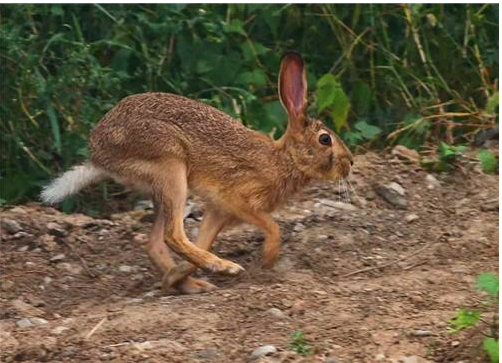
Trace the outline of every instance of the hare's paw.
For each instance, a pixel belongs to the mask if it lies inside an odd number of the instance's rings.
[[[217,289],[217,286],[205,280],[191,277],[188,277],[175,286],[181,294],[196,294],[208,292]]]
[[[240,273],[244,271],[244,268],[240,266],[240,265],[228,260],[222,259],[216,258],[218,259],[212,259],[200,266],[204,270],[216,273],[224,274],[229,275],[235,275]]]

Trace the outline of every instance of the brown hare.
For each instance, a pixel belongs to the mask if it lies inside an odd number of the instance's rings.
[[[236,222],[245,222],[255,225],[264,233],[263,266],[270,269],[278,258],[280,243],[279,225],[270,217],[272,212],[313,179],[334,180],[344,178],[349,174],[353,161],[351,153],[338,136],[320,121],[307,116],[307,88],[304,62],[297,53],[289,52],[282,57],[278,86],[279,96],[288,116],[287,130],[281,138],[275,141],[266,135],[249,129],[236,120],[211,106],[177,95],[162,93],[147,93],[126,97],[107,113],[94,129],[90,137],[91,160],[68,171],[44,188],[41,197],[46,203],[56,203],[91,183],[109,177],[148,193],[153,198],[155,218],[147,249],[150,257],[163,274],[163,288],[173,287],[184,293],[204,292],[216,288],[212,283],[189,276],[198,268],[210,272],[234,275],[243,270],[239,264],[218,257],[209,251],[217,235],[224,227]],[[205,211],[196,242],[191,243],[184,232],[183,212],[189,191],[205,200]],[[169,248],[186,260],[176,265],[170,254]]]

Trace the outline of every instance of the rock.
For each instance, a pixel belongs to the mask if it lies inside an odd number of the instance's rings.
[[[179,353],[184,351],[187,349],[183,345],[173,340],[165,339],[161,339],[156,341],[147,341],[139,343],[134,343],[133,346],[137,349],[141,351],[146,350],[150,350],[154,349],[157,351],[163,350],[172,353],[177,352]]]
[[[340,360],[339,361],[337,357],[327,357],[325,361],[325,363],[341,363]]]
[[[39,243],[42,244],[43,247],[45,251],[52,252],[57,248],[57,243],[55,242],[55,238],[53,235],[45,234],[39,238]]]
[[[295,315],[300,315],[304,314],[306,310],[306,306],[305,301],[301,300],[298,300],[294,302],[294,304],[290,307],[289,312],[290,314]]]
[[[10,290],[15,284],[12,280],[2,280],[0,284],[1,288],[1,290],[6,291]]]
[[[0,225],[3,231],[4,230],[10,234],[14,234],[21,231],[23,229],[22,228],[18,222],[14,220],[6,218],[2,218],[0,221]]]
[[[66,254],[61,253],[56,255],[52,257],[51,257],[49,261],[52,262],[58,262],[64,260],[66,256],[64,255]]]
[[[419,216],[415,214],[409,214],[405,216],[405,221],[409,223],[413,222],[414,221],[419,219]]]
[[[127,265],[120,265],[119,268],[118,268],[120,272],[128,273],[132,272],[133,268],[131,266]]]
[[[66,235],[66,231],[58,224],[53,222],[51,222],[46,225],[48,232],[48,233],[57,237],[63,237]]]
[[[72,264],[70,263],[65,262],[57,264],[57,267],[66,271],[74,275],[78,275],[82,273],[83,269],[81,266]]]
[[[428,330],[420,330],[420,329],[411,332],[411,335],[417,337],[426,337],[432,335],[432,332]]]
[[[386,358],[386,356],[384,354],[380,353],[381,354],[377,354],[375,357],[375,361],[377,362],[381,362],[385,360]]]
[[[32,234],[22,231],[20,231],[16,233],[11,237],[14,239],[23,239],[23,238],[27,239],[31,239],[33,236]]]
[[[454,347],[456,347],[460,345],[460,341],[453,341],[452,343],[451,341],[451,346]]]
[[[46,305],[46,303],[39,297],[35,295],[29,293],[25,295],[27,301],[32,305],[36,307],[42,307]]]
[[[59,335],[60,335],[65,331],[70,329],[70,328],[63,326],[58,326],[51,330],[52,334]]]
[[[137,243],[138,244],[143,245],[147,243],[148,243],[149,238],[147,237],[149,236],[143,233],[136,233],[133,238],[133,242]]]
[[[402,145],[396,145],[392,150],[392,155],[394,155],[403,160],[416,163],[419,163],[421,158],[419,154],[416,150],[410,149]]]
[[[72,226],[81,227],[86,227],[91,225],[96,224],[96,221],[92,218],[83,214],[72,214],[70,215],[65,215],[65,216],[62,220],[66,223]]]
[[[48,323],[48,321],[42,318],[36,317],[32,318],[29,320],[35,325],[43,325]]]
[[[318,240],[320,241],[324,241],[328,239],[329,237],[327,235],[321,234],[317,236]]]
[[[320,198],[319,203],[336,209],[348,211],[354,211],[358,209],[355,205],[339,201],[335,201],[327,199],[321,199]]]
[[[17,310],[19,313],[23,315],[32,317],[33,316],[43,315],[44,311],[29,304],[19,299],[14,299],[11,304],[13,308]]]
[[[295,232],[299,232],[305,229],[305,227],[302,223],[299,223],[295,224],[295,225],[293,229]]]
[[[251,354],[249,358],[252,360],[257,359],[263,356],[266,356],[271,355],[277,352],[277,348],[275,346],[271,345],[265,345],[255,349]]]
[[[405,197],[399,192],[401,192],[394,184],[399,185],[396,183],[392,183],[388,185],[377,185],[375,188],[375,192],[379,195],[386,201],[390,204],[398,208],[403,209],[407,209],[407,201]]]
[[[16,324],[19,328],[25,328],[33,326],[33,324],[29,318],[24,318],[17,321]]]
[[[48,285],[49,284],[52,282],[52,278],[48,276],[45,276],[44,279],[44,284]]]
[[[427,188],[429,189],[433,189],[436,187],[440,187],[441,185],[439,181],[431,174],[427,174],[425,178],[425,180],[427,184]]]
[[[267,313],[267,314],[277,319],[284,319],[286,316],[283,311],[277,308],[271,308],[265,312]]]
[[[149,210],[153,210],[153,202],[150,200],[140,200],[136,202],[134,206],[134,211]]]
[[[393,190],[397,192],[399,195],[404,196],[406,192],[404,188],[399,184],[395,182],[392,182],[387,185],[388,188]]]

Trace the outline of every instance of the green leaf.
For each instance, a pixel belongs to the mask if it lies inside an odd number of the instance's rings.
[[[474,325],[476,324],[480,317],[480,312],[475,310],[472,311],[464,309],[459,309],[456,314],[456,316],[447,322],[451,325],[448,329],[449,333],[454,333]]]
[[[237,79],[238,82],[245,85],[252,84],[258,87],[262,87],[266,86],[267,82],[267,78],[265,72],[259,69],[249,72],[242,72]]]
[[[335,76],[329,73],[319,79],[316,86],[316,99],[318,111],[320,113],[325,109],[333,104],[335,96],[335,92],[338,87],[339,89],[339,84]]]
[[[367,115],[372,102],[373,95],[368,85],[364,82],[358,81],[354,86],[352,93],[353,105],[354,103],[353,110],[359,115]]]
[[[361,132],[362,137],[366,139],[371,140],[377,137],[382,131],[379,127],[372,125],[369,124],[365,121],[360,121],[355,124],[355,128]]]
[[[347,121],[348,112],[350,108],[350,103],[349,99],[343,90],[340,84],[334,75],[328,73],[319,79],[316,86],[316,96],[318,112],[321,112],[326,109],[329,110],[334,123],[335,129],[338,133],[342,127],[346,125]]]
[[[499,361],[499,342],[493,338],[485,338],[483,341],[483,346],[482,344],[483,350],[488,354],[491,363],[498,363]]]
[[[485,109],[486,113],[491,114],[495,114],[496,109],[499,103],[499,93],[500,92],[496,91],[488,98],[487,103]]]
[[[491,273],[484,273],[479,275],[477,279],[476,284],[477,289],[478,289],[487,293],[493,296],[497,296],[499,292],[499,278],[493,274]]]
[[[264,55],[270,51],[270,49],[258,42],[254,42],[250,40],[248,40],[241,44],[241,50],[242,50],[245,61],[250,61],[254,59],[255,59],[255,55],[258,56]]]
[[[241,20],[237,19],[233,19],[230,23],[226,25],[226,31],[230,33],[237,33],[242,35],[246,35],[246,33],[244,29],[244,24]]]
[[[489,150],[481,150],[478,155],[478,156],[483,172],[489,174],[489,173],[493,173],[497,170],[498,166],[498,160],[494,153]]]

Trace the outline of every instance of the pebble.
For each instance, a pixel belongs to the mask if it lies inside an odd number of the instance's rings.
[[[52,222],[48,223],[47,223],[46,227],[48,231],[48,233],[57,237],[64,237],[66,234],[66,232],[59,224]]]
[[[395,191],[402,196],[406,195],[405,194],[405,189],[399,184],[395,182],[392,182],[388,184],[387,187]]]
[[[273,307],[273,308],[268,309],[266,313],[271,316],[278,319],[284,319],[286,316],[283,311],[277,308]]]
[[[250,359],[256,359],[263,356],[267,356],[273,354],[277,352],[277,348],[273,345],[265,345],[255,349],[250,355]]]
[[[4,219],[1,219],[0,224],[1,228],[5,230],[6,232],[10,234],[14,234],[22,230],[21,226],[20,225],[17,221],[10,219],[6,218],[2,218]]]
[[[56,255],[52,257],[51,257],[49,261],[52,262],[56,262],[64,260],[66,256],[64,255],[66,254],[61,253]]]
[[[440,187],[441,185],[437,178],[435,177],[431,174],[427,174],[425,178],[425,182],[426,181],[428,185],[427,186],[428,189],[433,189],[436,187]]]
[[[405,197],[401,194],[401,190],[397,191],[395,187],[391,185],[394,184],[399,185],[396,183],[392,183],[388,185],[377,185],[375,188],[375,192],[379,195],[386,201],[392,205],[398,208],[403,209],[407,209],[407,201]]]
[[[216,348],[206,348],[196,352],[194,355],[197,358],[203,360],[210,360],[208,361],[219,359],[217,360],[221,360],[221,355],[220,351]]]
[[[413,222],[414,221],[419,219],[419,216],[415,214],[409,214],[405,216],[405,221],[409,223]]]
[[[329,237],[327,235],[321,234],[319,235],[317,236],[319,237],[317,237],[319,241],[324,241],[328,239]]]
[[[42,318],[35,317],[33,318],[23,318],[17,321],[16,324],[19,328],[25,328],[30,327],[36,325],[41,325],[46,324],[49,322],[48,321]]]
[[[120,272],[128,273],[132,272],[132,267],[128,265],[120,265],[118,269],[119,269]]]
[[[319,202],[320,203],[327,206],[337,209],[348,211],[355,211],[359,208],[352,204],[339,201],[335,201],[327,199],[320,199]]]
[[[411,334],[416,337],[424,337],[432,335],[432,332],[428,330],[416,330],[411,333]]]
[[[378,362],[384,361],[386,358],[386,356],[384,354],[380,353],[381,354],[377,354],[375,357],[375,361]]]
[[[82,267],[78,265],[75,265],[65,262],[57,264],[57,267],[66,271],[74,275],[78,275],[82,273],[83,269]]]
[[[60,335],[65,331],[70,329],[70,328],[63,326],[58,326],[53,329],[52,330],[51,332],[56,335]]]
[[[339,358],[333,357],[328,357],[327,359],[326,357],[325,363],[339,363],[341,362],[337,359]]]
[[[20,231],[16,233],[11,237],[14,239],[31,238],[33,237],[33,235],[29,233],[22,231]]]
[[[293,229],[295,232],[299,232],[305,229],[305,227],[302,223],[299,223],[295,224],[295,225]]]
[[[153,208],[153,202],[150,200],[140,200],[136,202],[134,208],[135,211],[148,210],[152,210]]]

